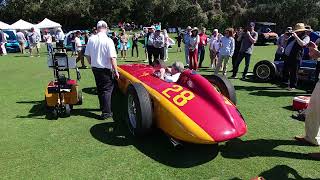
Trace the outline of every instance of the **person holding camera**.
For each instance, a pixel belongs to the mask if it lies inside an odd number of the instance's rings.
[[[284,34],[283,34],[278,38],[276,43],[277,45],[277,49],[275,54],[275,58],[274,61],[280,61],[282,58],[284,51],[285,48],[287,44],[288,39],[291,37],[292,33],[292,27],[287,27],[287,28]]]
[[[254,44],[255,43],[257,42],[258,37],[258,33],[255,31],[254,30],[255,25],[254,23],[250,23],[244,32],[240,34],[240,35],[237,40],[237,41],[241,41],[241,46],[239,52],[238,58],[234,68],[233,69],[233,76],[232,74],[231,78],[236,78],[237,76],[238,71],[240,63],[242,62],[243,58],[245,58],[245,68],[242,77],[243,80],[245,80],[246,76],[247,73],[249,68],[251,56],[253,52]]]
[[[303,48],[310,42],[310,38],[307,34],[308,29],[306,29],[304,23],[297,23],[295,26],[293,33],[292,31],[292,36],[289,38],[286,46],[284,50],[284,53],[283,57],[284,61],[283,74],[283,81],[287,83],[289,78],[289,85],[288,90],[290,91],[296,88],[297,84],[297,74],[303,54]]]

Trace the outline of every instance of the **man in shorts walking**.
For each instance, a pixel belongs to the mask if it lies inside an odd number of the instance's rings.
[[[32,26],[31,31],[28,36],[29,47],[30,57],[33,57],[33,53],[32,55],[33,49],[36,49],[37,53],[37,56],[40,57],[39,49],[40,47],[39,48],[40,42],[40,38],[41,38],[39,34],[39,32],[38,34]]]

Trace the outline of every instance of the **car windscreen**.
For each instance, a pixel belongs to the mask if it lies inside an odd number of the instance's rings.
[[[7,39],[8,40],[16,40],[17,39],[15,33],[12,31],[2,31],[9,36]]]

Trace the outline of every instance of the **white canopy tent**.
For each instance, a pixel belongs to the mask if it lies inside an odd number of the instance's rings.
[[[21,19],[11,25],[12,29],[28,30],[32,28],[33,27],[35,27],[35,25]]]
[[[0,21],[0,29],[4,29],[4,30],[8,29],[12,29],[10,25]]]
[[[45,18],[45,19],[35,26],[35,27],[39,29],[59,28],[62,26],[60,24],[53,21],[49,19]]]

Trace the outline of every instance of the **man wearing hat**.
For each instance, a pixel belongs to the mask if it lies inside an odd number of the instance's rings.
[[[200,40],[200,38],[198,34],[199,31],[197,27],[194,27],[191,32],[191,34],[188,46],[189,50],[189,68],[195,70],[199,69],[198,68],[198,47]]]
[[[284,52],[284,47],[285,49],[288,40],[291,36],[292,32],[292,27],[287,27],[287,28],[284,34],[281,35],[278,39],[276,45],[277,43],[277,48],[274,61],[280,61]]]
[[[237,40],[237,41],[241,41],[241,46],[239,52],[238,58],[234,68],[233,69],[233,75],[230,77],[235,78],[238,72],[239,66],[243,59],[244,57],[245,59],[245,66],[244,71],[242,77],[242,79],[245,79],[249,68],[251,56],[253,52],[254,45],[257,41],[258,37],[258,33],[255,31],[254,30],[255,25],[254,23],[250,23],[247,27],[245,31],[241,33]]]
[[[164,51],[165,39],[163,34],[161,34],[161,31],[158,27],[155,32],[151,38],[148,39],[151,40],[153,45],[153,53],[154,59],[159,59],[164,60]]]
[[[107,23],[104,21],[98,21],[97,26],[98,33],[90,37],[85,51],[85,55],[88,61],[91,66],[94,75],[97,88],[98,96],[99,100],[100,108],[102,112],[99,119],[103,120],[112,117],[111,106],[111,95],[114,87],[113,82],[113,71],[116,78],[119,78],[119,74],[117,70],[117,63],[116,61],[117,55],[114,44],[112,39],[108,37],[107,32]]]
[[[209,45],[210,55],[211,68],[215,68],[217,65],[219,49],[220,49],[220,40],[222,36],[219,32],[218,29],[214,29],[212,33],[212,35],[210,39]]]
[[[206,34],[206,28],[204,27],[202,27],[199,35],[200,39],[199,46],[199,53],[198,51],[199,59],[199,67],[202,67],[202,64],[204,60],[205,54],[205,47],[207,46],[208,40],[207,40],[208,38]]]
[[[56,47],[59,48],[63,48],[64,47],[64,43],[65,35],[62,30],[61,28],[58,28],[56,36]]]
[[[189,66],[189,49],[188,44],[190,43],[191,33],[192,28],[189,26],[186,28],[186,31],[183,37],[183,42],[185,45],[185,55],[186,65]]]
[[[293,33],[292,31],[292,35],[293,36],[288,39],[287,45],[284,50],[284,54],[283,58],[284,58],[283,78],[284,82],[287,82],[289,78],[290,80],[288,90],[292,90],[296,88],[297,82],[297,74],[301,60],[302,60],[303,52],[303,48],[310,42],[310,38],[307,34],[308,29],[306,29],[304,23],[297,23],[295,26]]]
[[[148,28],[148,32],[146,36],[147,52],[149,65],[152,65],[153,62],[152,57],[154,54],[154,50],[152,38],[153,38],[155,30],[155,27],[154,26],[150,26],[152,27]]]

